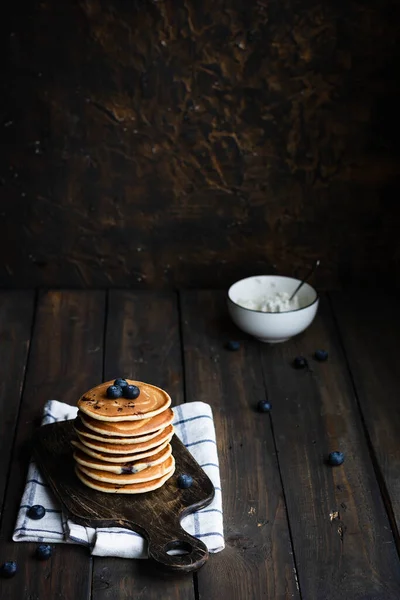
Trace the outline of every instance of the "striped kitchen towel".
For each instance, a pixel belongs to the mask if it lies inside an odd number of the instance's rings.
[[[34,461],[31,461],[29,468],[26,485],[22,499],[13,536],[14,541],[29,541],[55,543],[60,542],[81,544],[87,546],[93,555],[129,558],[147,558],[146,540],[137,533],[121,528],[91,528],[81,526],[66,518]],[[218,459],[215,432],[211,407],[204,402],[191,402],[173,408],[175,432],[212,481],[215,488],[215,496],[211,504],[205,508],[183,518],[181,524],[187,532],[203,541],[212,553],[220,552],[224,546],[221,488]],[[75,418],[78,408],[51,399],[45,405],[42,425]],[[42,520],[31,520],[26,513],[32,505],[43,505],[47,511]]]

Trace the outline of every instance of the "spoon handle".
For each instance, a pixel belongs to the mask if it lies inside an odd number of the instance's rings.
[[[289,299],[289,303],[291,301],[301,288],[316,270],[320,263],[320,260],[317,260],[314,264],[313,266],[300,283],[292,294]]]

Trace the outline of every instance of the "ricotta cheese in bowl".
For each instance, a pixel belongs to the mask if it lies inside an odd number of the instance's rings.
[[[246,278],[238,281],[229,288],[227,301],[229,314],[236,325],[245,332],[264,342],[275,343],[282,342],[304,331],[312,322],[317,311],[319,301],[318,294],[314,288],[307,283],[302,286],[291,301],[289,299],[301,281],[294,278],[273,275],[269,276],[261,275]]]
[[[236,303],[245,308],[262,312],[277,313],[300,309],[299,301],[297,295],[290,301],[290,294],[286,292],[277,292],[273,294],[260,296],[252,299],[238,299]]]

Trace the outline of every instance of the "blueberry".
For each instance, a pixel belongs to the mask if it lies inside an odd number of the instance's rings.
[[[322,362],[326,361],[328,358],[328,353],[326,350],[322,350],[320,349],[315,351],[314,356],[315,360]]]
[[[264,400],[260,400],[258,403],[257,408],[259,412],[261,412],[265,413],[270,411],[271,409],[271,405],[268,401]]]
[[[114,386],[117,386],[121,388],[121,389],[127,386],[128,384],[126,380],[121,378],[119,378],[114,381]]]
[[[123,394],[124,398],[131,399],[136,399],[140,394],[140,390],[137,386],[133,385],[128,385],[123,388]]]
[[[4,578],[10,578],[14,576],[16,574],[17,570],[17,563],[14,561],[8,561],[4,563],[3,563],[0,568],[0,576]]]
[[[40,544],[36,549],[35,554],[36,558],[40,560],[47,560],[51,557],[52,553],[52,549],[50,545],[44,544]]]
[[[191,487],[193,483],[193,479],[191,475],[185,474],[180,474],[177,479],[178,487],[182,489],[185,489]]]
[[[240,342],[232,340],[229,340],[226,345],[226,349],[230,351],[238,351],[240,348]]]
[[[134,472],[134,468],[131,466],[122,466],[121,469],[121,473],[124,474],[132,474]]]
[[[344,455],[342,452],[338,451],[334,451],[329,454],[328,459],[328,464],[331,466],[337,466],[341,465],[344,461]]]
[[[293,366],[298,369],[302,369],[307,367],[308,365],[306,358],[305,358],[302,356],[296,356],[293,362]]]
[[[46,512],[45,508],[41,505],[35,505],[30,507],[27,511],[27,516],[32,519],[37,520],[41,519],[45,516]]]
[[[114,385],[107,387],[107,391],[106,393],[108,398],[112,399],[116,399],[121,397],[122,395],[122,389],[118,386]]]

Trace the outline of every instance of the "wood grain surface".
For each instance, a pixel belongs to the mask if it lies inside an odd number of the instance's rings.
[[[0,170],[1,215],[6,226],[0,239],[0,284],[9,286],[134,287],[220,287],[240,277],[262,272],[301,273],[319,256],[322,260],[317,283],[322,288],[375,283],[377,275],[391,275],[399,284],[398,195],[399,149],[395,131],[400,93],[398,24],[400,3],[374,0],[339,2],[206,0],[201,3],[191,0],[92,0],[72,2],[14,0],[2,18],[3,59]]]
[[[398,455],[397,444],[398,409],[396,404],[398,380],[396,300],[386,299],[385,310],[376,310],[381,295],[366,297],[364,293],[331,295],[331,305],[322,297],[319,313],[310,328],[292,341],[272,347],[253,340],[235,328],[228,319],[224,293],[192,290],[181,294],[140,291],[83,292],[66,290],[39,293],[27,358],[27,332],[33,309],[26,293],[11,295],[0,307],[1,398],[14,396],[16,404],[8,407],[12,415],[10,431],[17,422],[10,464],[1,467],[8,476],[0,533],[0,562],[17,559],[19,570],[13,580],[0,579],[0,597],[12,600],[107,600],[139,598],[150,600],[208,600],[213,598],[299,600],[397,600],[400,596]],[[163,574],[154,569],[150,561],[90,557],[87,549],[72,545],[55,544],[51,560],[38,563],[33,555],[36,544],[10,542],[31,452],[30,440],[39,423],[45,401],[53,397],[74,405],[82,392],[103,380],[121,376],[136,377],[159,384],[170,393],[174,402],[202,400],[212,405],[217,436],[220,463],[226,550],[211,557],[195,577]],[[332,469],[326,463],[327,453],[336,449],[345,452],[345,463]],[[310,369],[296,371],[292,366],[293,357],[302,354],[308,359]],[[257,401],[267,398],[273,406],[269,415],[256,412]],[[330,352],[327,363],[317,363],[312,356],[318,347]],[[229,352],[224,345],[231,339],[242,343],[239,352]],[[6,442],[12,444],[13,435],[3,426]],[[19,399],[26,360],[27,364],[20,406]]]
[[[355,397],[333,320],[327,302],[323,297],[316,320],[305,333],[283,344],[260,346],[267,390],[272,404],[271,413],[299,575],[299,584],[303,598],[316,598],[323,600],[340,600],[346,598],[354,600],[394,600],[400,597],[400,566],[394,538],[374,472]],[[334,469],[326,464],[327,455],[336,449],[345,453],[345,463]],[[310,368],[302,370],[294,369],[292,363],[294,356],[306,356]],[[327,362],[319,363],[312,358],[316,349],[326,349],[330,355]]]
[[[334,312],[339,328],[345,351],[372,451],[379,480],[381,484],[384,500],[395,531],[399,549],[400,509],[400,454],[399,439],[400,425],[399,390],[400,356],[398,348],[400,336],[400,321],[397,316],[398,302],[394,295],[385,295],[384,307],[379,293],[368,295],[356,293],[341,295],[333,294],[331,298]]]
[[[80,525],[96,528],[117,527],[125,527],[144,536],[148,543],[149,559],[153,561],[153,567],[184,574],[197,570],[203,566],[208,558],[208,550],[204,543],[185,532],[180,525],[181,518],[208,505],[214,497],[214,486],[207,475],[176,436],[171,441],[172,451],[175,461],[175,473],[159,489],[143,494],[133,495],[109,493],[94,490],[84,485],[78,478],[75,472],[75,462],[73,458],[71,441],[76,438],[73,421],[68,421],[41,428],[36,432],[34,440],[34,451],[39,466],[66,513],[72,520]],[[181,474],[189,474],[193,479],[193,485],[187,489],[179,489],[176,477]],[[175,555],[167,552],[177,548],[186,552]]]
[[[257,413],[256,407],[259,400],[266,398],[257,342],[239,335],[243,345],[240,352],[229,352],[224,346],[233,334],[237,340],[238,332],[226,318],[225,295],[211,292],[183,292],[181,298],[186,390],[187,400],[201,400],[211,405],[217,433],[218,452],[220,461],[226,549],[211,560],[198,574],[198,593],[201,600],[212,598],[228,598],[232,600],[241,600],[249,598],[273,598],[277,600],[287,600],[300,597],[296,581],[296,572],[269,415]]]
[[[104,369],[104,378],[124,377],[142,379],[153,383],[167,390],[172,399],[172,405],[181,404],[184,399],[182,364],[177,297],[175,293],[159,293],[155,294],[147,292],[109,291],[108,312],[105,342],[106,346]],[[118,558],[113,559],[94,557],[92,600],[129,600],[133,597],[154,600],[195,600],[195,595],[192,577],[167,574],[157,571],[145,560],[132,561]]]
[[[0,297],[0,429],[0,519],[3,506],[3,502],[16,427],[32,330],[34,310],[34,294],[30,292],[1,291]]]
[[[0,579],[0,598],[33,599],[85,600],[90,597],[92,573],[90,556],[85,548],[58,544],[53,548],[53,556],[49,561],[39,562],[33,555],[37,544],[11,542],[12,534],[25,483],[28,464],[31,456],[31,440],[34,432],[40,424],[44,405],[47,400],[56,399],[75,405],[83,390],[89,389],[101,381],[105,309],[105,296],[103,292],[56,291],[43,294],[39,297],[34,331],[15,441],[0,533],[0,564],[7,560],[16,560],[19,568],[18,576],[11,580]]]

